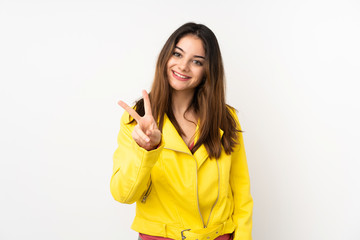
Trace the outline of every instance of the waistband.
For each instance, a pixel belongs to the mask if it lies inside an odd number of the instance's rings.
[[[233,232],[235,228],[233,221],[229,219],[223,223],[215,226],[210,226],[207,228],[196,229],[184,228],[177,226],[155,222],[136,217],[131,227],[135,231],[151,235],[160,236],[169,238],[177,240],[212,240],[219,236],[229,233]]]

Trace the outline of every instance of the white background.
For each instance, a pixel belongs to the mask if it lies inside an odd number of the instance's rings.
[[[131,105],[141,94],[141,89],[150,89],[157,57],[162,46],[173,31],[185,22],[192,21],[205,24],[217,35],[223,55],[227,80],[227,102],[236,107],[243,128],[254,199],[253,234],[254,240],[360,240],[359,220],[360,184],[359,144],[360,100],[359,94],[360,66],[360,3],[356,0],[290,0],[200,1],[33,1],[0,0],[0,105],[1,109],[0,138],[0,239],[62,239],[67,240],[90,239],[137,239],[130,226],[134,216],[134,205],[123,205],[112,199],[109,188],[112,166],[112,155],[115,149],[120,117],[123,111],[116,103],[120,98]]]

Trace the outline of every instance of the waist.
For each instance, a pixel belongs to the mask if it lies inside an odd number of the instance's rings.
[[[171,240],[173,239],[163,237],[153,236],[139,233],[139,240]],[[214,239],[215,240],[232,240],[233,238],[233,234],[225,234],[223,235],[222,235]]]
[[[195,229],[191,229],[191,227],[184,227],[176,226],[169,224],[162,223],[150,221],[142,218],[136,217],[131,227],[134,230],[141,233],[152,236],[157,236],[178,240],[204,240],[215,239],[220,236],[227,234],[231,234],[234,230],[235,226],[231,218],[221,224],[210,226],[206,228]]]

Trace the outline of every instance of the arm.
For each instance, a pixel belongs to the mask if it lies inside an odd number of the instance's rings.
[[[232,154],[232,162],[230,176],[230,184],[232,189],[234,202],[234,207],[233,220],[236,225],[234,240],[251,240],[252,238],[251,234],[252,228],[252,219],[253,201],[252,197],[250,193],[250,180],[246,158],[244,145],[242,133],[239,133],[239,143]],[[235,113],[233,115],[237,122],[239,123]],[[240,123],[237,128],[241,129]]]
[[[118,147],[113,156],[113,173],[111,178],[110,187],[111,192],[114,199],[120,202],[130,204],[140,199],[140,198],[147,189],[150,181],[150,173],[152,168],[155,164],[164,146],[163,140],[160,144],[158,148],[150,151],[148,151],[138,145],[132,137],[132,133],[133,129],[136,124],[127,124],[129,117],[128,113],[124,111],[121,121],[120,131],[118,135]]]

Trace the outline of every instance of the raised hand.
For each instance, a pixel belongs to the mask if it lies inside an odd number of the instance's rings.
[[[124,102],[120,100],[118,104],[134,118],[137,123],[132,133],[133,138],[139,146],[149,151],[155,149],[159,144],[161,140],[161,133],[153,116],[152,117],[151,105],[149,97],[147,92],[143,89],[142,93],[144,101],[145,114],[142,118],[133,108],[130,107]]]

